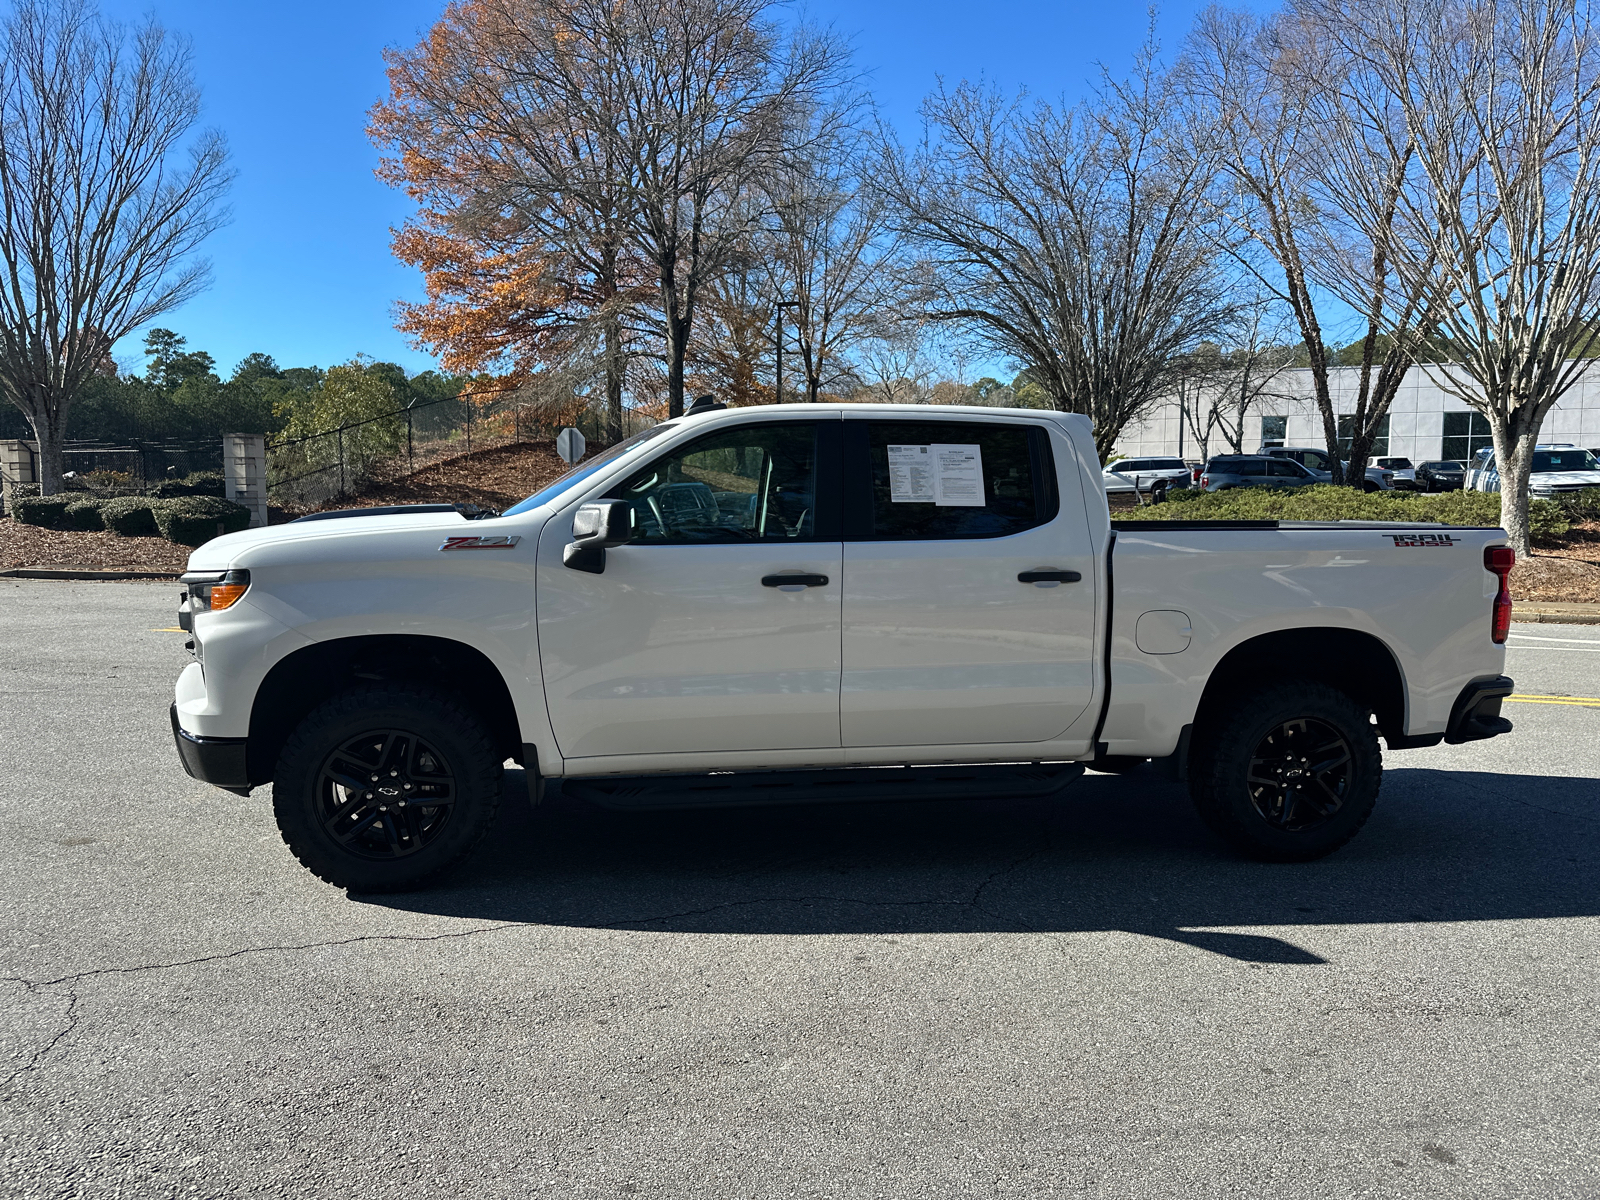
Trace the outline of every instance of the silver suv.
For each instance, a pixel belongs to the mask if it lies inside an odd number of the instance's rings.
[[[1299,463],[1318,476],[1321,482],[1330,482],[1332,478],[1331,466],[1332,458],[1325,449],[1305,446],[1276,446],[1260,448],[1261,454],[1290,459]],[[1370,493],[1385,490],[1392,490],[1394,486],[1394,472],[1368,466],[1363,490]]]
[[[1294,488],[1312,485],[1323,481],[1318,475],[1291,459],[1269,456],[1226,455],[1213,457],[1204,468],[1199,483],[1202,491],[1213,492],[1251,487]]]
[[[1107,493],[1120,493],[1135,492],[1154,495],[1158,493],[1190,486],[1193,477],[1191,469],[1181,459],[1174,457],[1134,458],[1117,460],[1103,468],[1103,483]]]

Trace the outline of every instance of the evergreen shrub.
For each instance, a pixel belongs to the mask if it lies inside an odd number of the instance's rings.
[[[94,531],[104,530],[105,526],[101,512],[103,500],[92,498],[79,498],[71,501],[66,508],[66,517],[69,527],[77,530]]]
[[[216,497],[192,495],[159,502],[154,507],[154,519],[160,534],[178,545],[198,546],[221,533],[237,532],[248,527],[251,515],[249,509]]]
[[[20,522],[50,529],[70,529],[67,517],[67,507],[76,498],[62,495],[48,497],[30,496],[15,497],[12,504],[14,517]]]
[[[118,535],[128,537],[155,537],[161,535],[156,523],[151,500],[143,496],[124,496],[105,501],[101,505],[101,515],[105,528]]]
[[[168,499],[192,496],[203,496],[221,498],[225,496],[225,480],[223,474],[217,471],[200,471],[180,479],[163,480],[152,488],[150,494],[158,499]]]

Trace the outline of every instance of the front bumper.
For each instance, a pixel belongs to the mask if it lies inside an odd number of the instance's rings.
[[[193,778],[246,796],[250,790],[247,767],[247,738],[201,737],[188,732],[179,724],[177,704],[170,706],[170,717],[177,750],[186,773]]]

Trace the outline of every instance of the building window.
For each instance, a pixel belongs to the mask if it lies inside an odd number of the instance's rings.
[[[1443,435],[1441,455],[1442,459],[1469,462],[1480,448],[1492,447],[1492,438],[1489,423],[1485,417],[1475,412],[1448,412],[1443,415]]]
[[[1262,446],[1282,446],[1286,440],[1287,426],[1287,417],[1263,415],[1262,420],[1262,428],[1261,441]]]
[[[1342,459],[1348,459],[1350,452],[1355,428],[1353,416],[1339,416],[1338,424],[1339,451]],[[1390,417],[1386,414],[1378,424],[1377,431],[1373,439],[1370,453],[1371,457],[1386,456],[1389,451],[1389,439]]]

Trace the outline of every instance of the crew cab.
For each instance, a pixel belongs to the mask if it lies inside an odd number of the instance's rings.
[[[1592,452],[1569,443],[1542,443],[1536,445],[1531,462],[1528,488],[1531,496],[1538,499],[1557,499],[1589,489],[1600,489],[1600,462]],[[1501,491],[1500,477],[1493,448],[1484,448],[1479,450],[1466,474],[1464,486],[1468,490],[1489,493]]]
[[[192,631],[194,659],[179,676],[170,722],[183,764],[192,776],[243,794],[268,783],[284,840],[304,865],[330,883],[365,891],[412,887],[465,856],[490,827],[513,761],[536,804],[553,789],[600,804],[638,808],[740,803],[1054,794],[1087,769],[1122,771],[1148,762],[1186,782],[1206,823],[1244,853],[1265,859],[1307,860],[1336,850],[1368,819],[1380,784],[1380,738],[1390,751],[1501,735],[1511,554],[1503,531],[1417,524],[1110,521],[1089,420],[1075,415],[985,408],[809,404],[716,410],[667,421],[604,452],[500,515],[441,508],[362,510],[217,537],[192,553],[179,620]]]

